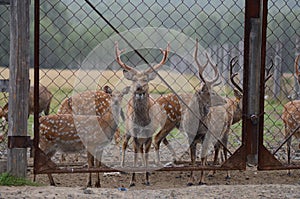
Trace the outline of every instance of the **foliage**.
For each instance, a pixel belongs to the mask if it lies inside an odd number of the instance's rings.
[[[31,181],[25,178],[23,178],[15,177],[11,175],[8,173],[4,173],[0,174],[0,185],[3,186],[22,186],[26,185],[31,186],[41,186],[41,184],[34,182]]]

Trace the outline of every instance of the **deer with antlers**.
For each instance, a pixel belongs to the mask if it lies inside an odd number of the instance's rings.
[[[149,95],[149,87],[148,83],[156,77],[155,70],[158,70],[166,61],[170,50],[169,43],[165,51],[161,49],[163,56],[161,62],[147,70],[139,71],[134,68],[129,66],[122,61],[120,55],[125,50],[119,50],[117,41],[115,45],[116,56],[116,60],[119,65],[124,69],[123,73],[125,78],[132,81],[132,95],[128,103],[127,108],[125,124],[126,133],[124,142],[122,148],[122,155],[121,166],[124,166],[125,162],[125,151],[127,147],[129,139],[132,137],[133,138],[134,160],[134,168],[137,164],[137,154],[141,152],[143,162],[146,169],[146,179],[145,184],[149,186],[149,173],[147,169],[149,165],[148,158],[151,145],[152,141],[152,137],[156,130],[159,126],[161,121],[159,120],[164,120],[159,105],[156,104],[154,99]],[[135,177],[135,173],[133,172],[130,184],[130,186],[134,186],[136,181]]]
[[[193,167],[195,165],[196,157],[196,148],[198,143],[202,143],[201,150],[201,164],[205,165],[210,145],[215,146],[218,141],[223,135],[225,131],[227,125],[226,121],[228,121],[228,113],[223,105],[227,102],[223,99],[223,103],[219,104],[219,106],[212,106],[211,99],[211,95],[212,87],[218,79],[219,75],[217,72],[212,81],[205,80],[203,76],[203,72],[207,64],[213,65],[208,56],[206,54],[207,62],[203,68],[197,59],[198,51],[198,41],[197,39],[195,49],[194,58],[197,65],[200,79],[204,82],[204,84],[201,89],[196,92],[193,96],[189,104],[189,108],[187,110],[184,115],[183,124],[183,128],[187,134],[189,139],[190,149],[191,163]],[[192,185],[195,179],[193,170],[191,171],[190,178],[188,185]],[[199,184],[204,184],[204,172],[202,169]]]
[[[284,123],[285,127],[285,138],[287,141],[287,148],[288,164],[292,163],[291,162],[291,154],[290,156],[291,148],[291,140],[293,136],[297,139],[299,140],[300,138],[300,127],[299,129],[300,123],[300,100],[294,100],[285,104],[284,107],[282,115],[282,119]],[[300,55],[298,55],[295,60],[294,64],[295,72],[297,79],[299,85],[300,83],[300,74],[298,66],[299,62]],[[299,150],[300,148],[300,143],[299,145]],[[290,174],[290,171],[287,173]]]
[[[215,152],[213,164],[216,165],[218,161],[218,156],[220,148],[223,147],[223,151],[225,162],[227,159],[227,147],[229,134],[231,130],[232,125],[241,121],[243,112],[242,111],[243,90],[235,80],[235,77],[239,74],[237,73],[233,73],[233,69],[237,63],[238,61],[235,56],[230,62],[230,80],[232,84],[234,87],[233,92],[234,90],[234,98],[226,98],[226,103],[223,107],[227,110],[228,118],[226,130],[224,131],[222,139],[218,142],[216,143],[215,148]],[[270,72],[273,66],[273,62],[272,62],[270,68],[269,66],[266,72],[265,82],[266,82],[270,79],[272,75]],[[226,179],[230,178],[229,172],[227,171]]]
[[[163,142],[167,147],[172,154],[173,158],[173,162],[177,160],[175,151],[169,143],[166,137],[175,127],[180,129],[181,122],[183,118],[184,113],[187,109],[187,105],[193,97],[193,94],[181,94],[177,95],[172,93],[165,95],[163,95],[156,100],[157,103],[160,104],[167,116],[167,119],[164,125],[159,132],[155,135],[154,140],[154,146],[156,151],[157,163],[160,164],[160,156],[159,151],[160,147],[160,143]],[[215,74],[215,76],[211,81],[206,80],[206,84],[210,87],[218,85],[217,83],[219,76],[216,65],[211,64],[210,60],[202,67],[198,62],[198,67],[199,73],[203,74],[204,71],[209,62],[212,66]],[[210,92],[211,106],[216,106],[224,103],[224,99],[222,97],[212,90]],[[206,54],[207,60],[209,60],[207,55]]]
[[[103,115],[96,115],[94,109],[94,114],[80,115],[74,114],[59,114],[43,116],[39,119],[40,125],[40,134],[39,147],[50,159],[56,152],[60,151],[64,153],[76,153],[84,151],[87,151],[88,163],[88,167],[90,168],[94,166],[95,156],[96,154],[96,167],[101,166],[101,158],[103,150],[112,140],[118,127],[121,108],[122,97],[129,92],[130,87],[126,87],[121,92],[117,91],[113,91],[111,95],[108,94],[102,91],[101,99],[103,103],[100,104],[108,104],[102,106],[102,108],[97,107],[102,114]],[[99,173],[97,173],[97,179],[95,183],[95,187],[100,187],[100,182]],[[89,173],[87,179],[87,186],[91,187],[91,173]],[[48,175],[51,185],[56,185],[51,174]],[[73,99],[73,103],[77,100]],[[99,92],[97,96],[100,96]]]

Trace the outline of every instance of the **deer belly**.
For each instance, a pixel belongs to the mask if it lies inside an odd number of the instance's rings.
[[[80,152],[84,150],[85,148],[85,147],[82,142],[80,138],[81,137],[75,136],[74,137],[70,137],[71,139],[64,138],[64,139],[58,141],[57,144],[56,143],[58,149],[62,152],[69,153]]]

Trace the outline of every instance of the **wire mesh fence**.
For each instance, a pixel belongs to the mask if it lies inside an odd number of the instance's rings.
[[[120,54],[121,60],[129,66],[144,70],[161,61],[163,55],[159,49],[165,49],[169,42],[170,50],[167,62],[156,72],[157,78],[149,82],[149,93],[156,100],[173,93],[179,100],[182,109],[189,109],[190,100],[185,100],[185,95],[189,98],[201,88],[201,80],[196,62],[194,58],[195,40],[199,40],[198,60],[202,66],[207,62],[206,53],[212,62],[203,73],[205,81],[211,81],[216,77],[212,66],[216,66],[220,76],[217,83],[213,87],[213,91],[234,105],[236,109],[241,109],[242,97],[240,92],[234,93],[238,86],[242,89],[243,79],[243,51],[245,2],[241,0],[235,1],[187,1],[183,2],[175,1],[168,2],[152,1],[142,2],[120,1],[116,2],[108,1],[93,2],[95,10],[84,1],[55,0],[40,2],[40,52],[40,84],[48,88],[52,95],[50,114],[56,114],[64,101],[72,96],[88,91],[103,90],[106,85],[112,89],[120,91],[128,85],[132,85],[132,81],[126,78],[122,68],[116,61],[115,42],[119,42],[119,48],[126,50]],[[284,126],[281,116],[284,104],[291,100],[297,99],[299,87],[294,76],[294,63],[295,55],[299,54],[299,31],[300,25],[298,20],[300,9],[299,2],[293,1],[283,2],[269,1],[269,7],[267,41],[267,65],[274,63],[272,78],[266,82],[265,99],[264,145],[271,151],[275,151],[284,141]],[[177,160],[189,161],[189,141],[182,124],[183,115],[179,114],[177,123],[173,122],[173,127],[166,137],[170,145],[161,144],[160,149],[161,162],[169,162],[175,158],[168,146],[175,148]],[[0,33],[0,56],[1,78],[8,78],[9,38],[9,6],[1,6]],[[229,115],[234,121],[228,133],[227,153],[231,156],[243,143],[242,139],[241,114],[232,111]],[[103,158],[107,164],[113,162],[119,165],[121,160],[120,154],[122,142],[116,141],[106,149]],[[133,160],[132,145],[130,141],[126,154],[127,165]],[[274,155],[281,160],[286,161],[285,148],[283,147]],[[115,140],[122,140],[126,130],[124,121],[119,126],[120,136]],[[123,96],[122,107],[126,113],[126,107],[132,94]],[[151,146],[150,160],[156,160],[155,145]],[[32,127],[33,119],[30,115],[28,127],[29,134],[33,136]],[[234,57],[236,62],[230,74],[230,63]],[[296,159],[296,144],[293,140],[293,154]],[[213,147],[209,154],[209,160],[213,160]],[[54,162],[59,162],[62,157],[56,156]],[[170,112],[166,107],[165,112],[176,115],[176,112]],[[96,11],[101,13],[107,21],[103,20]],[[230,80],[234,74],[235,84]],[[33,85],[33,73],[31,72],[31,82]],[[118,30],[120,34],[116,33],[111,26]],[[125,43],[123,36],[131,44]],[[1,106],[7,102],[2,100]],[[169,102],[163,105],[169,107]],[[33,28],[31,34],[33,39]],[[165,139],[160,140],[165,143]]]
[[[269,4],[268,25],[267,30],[267,52],[268,60],[272,59],[274,63],[273,72],[273,76],[267,83],[265,92],[266,94],[265,107],[264,144],[272,153],[276,152],[275,155],[281,162],[286,163],[287,157],[286,144],[282,145],[286,141],[285,136],[285,126],[281,116],[284,111],[283,106],[290,101],[298,100],[299,86],[296,80],[295,67],[294,62],[299,52],[299,31],[300,25],[298,19],[300,9],[299,2],[295,1],[290,1],[281,3],[270,1]],[[292,136],[293,140],[292,149],[292,159],[298,160],[298,146],[297,141],[294,136]],[[295,112],[290,111],[290,115],[297,114],[297,111]],[[296,120],[295,123],[299,124]]]

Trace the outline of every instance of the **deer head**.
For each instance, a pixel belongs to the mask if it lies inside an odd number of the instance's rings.
[[[212,89],[212,87],[216,86],[220,83],[217,83],[219,76],[218,70],[216,65],[215,65],[211,62],[209,57],[207,53],[206,54],[207,62],[202,66],[198,60],[197,55],[198,57],[198,39],[196,39],[196,42],[194,55],[194,59],[198,68],[198,73],[200,78],[203,82],[204,84],[200,90],[199,89],[198,94],[200,97],[201,95],[203,99],[200,100],[205,100],[202,102],[210,104],[212,106],[216,106],[225,104],[226,102],[224,99],[215,92]],[[208,64],[211,65],[214,71],[215,75],[215,77],[210,80],[205,79],[203,75],[203,73]]]
[[[117,63],[124,69],[123,73],[125,78],[133,82],[133,91],[136,99],[143,99],[148,93],[149,87],[148,82],[154,79],[155,79],[156,75],[155,69],[156,70],[159,68],[166,62],[168,54],[170,49],[169,44],[165,50],[160,49],[163,54],[163,58],[162,58],[161,62],[155,65],[149,69],[144,71],[139,71],[134,68],[127,65],[123,62],[122,61],[120,56],[125,50],[126,49],[120,50],[119,50],[117,41],[115,45],[116,57]]]

